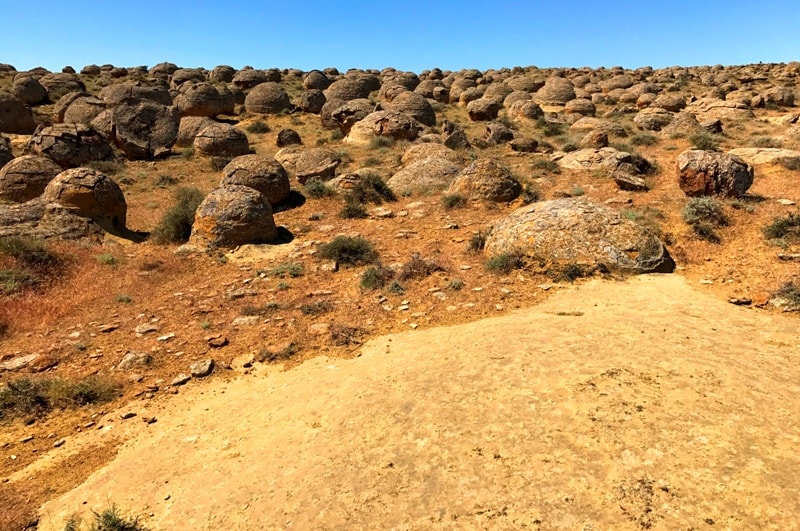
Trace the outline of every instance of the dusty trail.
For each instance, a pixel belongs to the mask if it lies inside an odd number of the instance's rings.
[[[421,529],[425,528],[630,529],[796,529],[800,510],[800,376],[797,319],[736,307],[693,290],[681,276],[643,276],[621,283],[596,280],[557,294],[541,306],[470,324],[404,333],[370,340],[356,360],[315,359],[287,372],[267,371],[232,381],[193,386],[158,408],[158,423],[132,434],[115,459],[79,487],[42,507],[41,530],[62,529],[68,514],[117,504],[153,529]]]

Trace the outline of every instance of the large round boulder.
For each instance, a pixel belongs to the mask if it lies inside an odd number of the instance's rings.
[[[403,112],[409,115],[424,125],[433,126],[436,122],[436,114],[432,106],[424,96],[406,90],[397,95],[388,106],[388,109]]]
[[[682,191],[689,197],[715,195],[726,197],[742,197],[753,183],[754,173],[753,167],[737,156],[727,153],[699,150],[687,150],[680,154],[676,163],[679,185]]]
[[[278,83],[270,82],[265,82],[254,87],[247,95],[245,99],[245,108],[247,112],[263,114],[278,114],[286,110],[291,109],[291,101],[283,86]]]
[[[494,99],[483,97],[470,101],[467,105],[467,109],[470,120],[475,121],[490,121],[496,119],[501,106],[501,104]]]
[[[250,89],[262,83],[269,81],[267,74],[260,70],[256,70],[251,68],[247,68],[237,71],[232,80],[233,85],[245,90]]]
[[[522,191],[522,186],[508,168],[491,159],[479,158],[460,172],[449,188],[449,193],[461,195],[473,199],[494,202],[510,202],[517,198]]]
[[[13,88],[13,92],[16,97],[25,104],[30,105],[37,105],[47,101],[47,91],[34,76],[24,76],[14,79]]]
[[[543,260],[552,265],[581,264],[621,273],[668,273],[674,270],[675,264],[662,242],[654,235],[639,225],[622,217],[616,210],[583,197],[577,197],[540,202],[522,207],[496,223],[486,241],[485,252],[489,257],[507,253],[518,253],[536,260]]]
[[[210,83],[202,82],[189,84],[175,97],[174,102],[181,117],[188,116],[215,117],[220,114],[231,115],[234,111],[234,95],[224,86],[217,86]]]
[[[305,184],[306,181],[312,178],[324,180],[328,180],[334,177],[336,170],[341,162],[340,157],[332,150],[320,147],[302,150],[294,160],[294,172],[297,179],[300,184]]]
[[[234,68],[228,65],[218,65],[211,70],[208,75],[208,79],[213,82],[231,83],[236,72]]]
[[[189,243],[198,246],[210,248],[233,248],[240,245],[270,242],[277,237],[277,229],[270,204],[261,193],[250,187],[238,185],[228,185],[212,190],[199,206],[196,212]]]
[[[280,163],[273,158],[255,154],[250,154],[234,158],[223,169],[223,176],[220,186],[235,185],[247,186],[256,190],[263,194],[272,206],[278,205],[288,198],[290,191],[290,183],[288,173]]]
[[[8,92],[0,90],[0,133],[25,134],[31,134],[36,128],[36,124],[31,110],[22,101],[12,94]]]
[[[367,98],[373,89],[368,79],[357,77],[346,77],[333,82],[325,91],[325,95],[328,100],[337,100],[346,101],[358,98]]]
[[[57,124],[50,126],[37,128],[27,145],[26,150],[41,155],[47,156],[64,169],[78,167],[93,161],[105,161],[114,160],[114,154],[113,149],[104,136],[88,126],[81,124]]]
[[[420,123],[406,113],[391,110],[373,112],[357,123],[352,127],[349,134],[345,138],[346,142],[359,145],[368,145],[375,137],[388,137],[398,140],[412,140],[416,139],[421,129]]]
[[[536,92],[533,100],[542,105],[564,105],[569,101],[576,97],[573,85],[568,79],[561,77],[549,77],[543,87]]]
[[[321,90],[321,91],[326,89],[331,85],[331,80],[322,72],[318,70],[313,70],[304,75],[302,82],[304,89],[308,90],[312,89]]]
[[[444,158],[434,157],[414,161],[405,166],[389,178],[385,184],[398,196],[419,192],[433,192],[442,191],[448,188],[461,170],[460,166]]]
[[[174,145],[177,147],[185,148],[193,145],[195,138],[200,131],[209,126],[218,123],[210,118],[204,117],[186,116],[188,117],[181,118],[179,123],[177,137]]]
[[[641,129],[649,131],[658,131],[670,124],[674,118],[674,114],[662,108],[652,106],[640,110],[633,119],[633,122]]]
[[[233,157],[248,154],[250,149],[246,135],[229,124],[216,123],[206,127],[199,132],[196,136],[193,143],[195,150],[202,155],[213,156],[224,156]]]
[[[101,113],[106,109],[105,103],[101,100],[85,93],[69,93],[61,98],[55,107],[54,116],[54,122],[59,123],[89,124]],[[68,102],[64,101],[66,97],[70,100]],[[76,98],[71,96],[77,94]]]
[[[302,92],[297,103],[297,105],[302,112],[313,114],[319,114],[326,102],[326,98],[322,90],[316,89],[307,89]]]
[[[175,107],[167,107],[153,101],[144,99],[130,99],[114,107],[112,114],[112,132],[114,144],[125,153],[126,157],[132,160],[149,159],[165,155],[169,153],[177,138],[179,123],[178,114]]]
[[[135,98],[148,99],[164,105],[169,106],[173,104],[172,96],[166,86],[157,84],[150,85],[139,81],[127,81],[121,83],[113,84],[105,87],[98,92],[98,97],[104,101],[108,106],[114,106],[130,98]]]
[[[58,101],[61,97],[69,92],[78,91],[85,91],[86,87],[78,75],[66,73],[52,73],[42,76],[38,81],[44,87],[47,93],[47,98],[52,102]]]
[[[50,181],[43,193],[43,198],[46,203],[56,204],[73,214],[90,219],[108,231],[112,232],[123,231],[126,225],[127,206],[123,192],[117,184],[111,178],[99,171],[84,167],[79,167],[63,171]]]
[[[64,170],[49,158],[35,155],[27,155],[13,159],[0,168],[0,200],[18,203],[22,203],[40,196],[44,191],[48,183],[57,175]]]
[[[363,119],[370,114],[375,111],[375,104],[367,98],[357,98],[342,103],[335,109],[330,112],[329,120],[337,124],[342,133],[347,135],[354,124]]]

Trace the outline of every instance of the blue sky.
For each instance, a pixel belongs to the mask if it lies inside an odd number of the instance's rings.
[[[0,0],[3,27],[0,31],[0,63],[11,63],[20,70],[41,66],[58,71],[63,65],[112,64],[119,66],[152,65],[165,60],[187,67],[228,64],[238,68],[248,65],[258,68],[291,67],[307,70],[334,66],[340,69],[393,67],[417,72],[434,67],[445,69],[477,68],[481,69],[517,66],[651,66],[733,64],[800,61],[800,1],[777,0],[749,1],[734,0],[546,1],[381,1],[324,2],[315,0],[247,1],[224,0],[172,1],[135,0],[73,1]]]

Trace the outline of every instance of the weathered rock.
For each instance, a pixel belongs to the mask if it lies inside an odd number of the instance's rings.
[[[600,171],[610,174],[616,171],[622,171],[628,173],[636,173],[634,166],[634,161],[630,153],[619,151],[614,148],[608,147],[596,149],[581,149],[568,153],[555,159],[561,168],[572,170]]]
[[[208,79],[213,82],[228,83],[232,82],[236,71],[234,68],[228,65],[218,65],[211,70],[208,75]]]
[[[177,147],[188,147],[193,145],[195,138],[200,131],[209,126],[219,123],[207,117],[185,117],[180,119],[176,141],[174,145]]]
[[[136,351],[130,351],[125,354],[116,367],[117,370],[130,370],[141,367],[145,367],[151,364],[153,360],[152,355],[146,352]]]
[[[248,154],[250,150],[248,141],[246,135],[231,125],[219,123],[215,123],[204,128],[196,135],[193,144],[196,151],[202,155],[211,156],[224,156],[233,157]]]
[[[297,104],[298,108],[303,112],[307,113],[316,114],[320,113],[327,100],[323,92],[317,89],[309,89],[304,91],[303,91]]]
[[[233,94],[224,86],[217,86],[210,83],[191,83],[175,97],[174,102],[181,117],[192,116],[215,117],[221,114],[228,115],[233,114],[235,102]]]
[[[459,173],[449,188],[449,193],[462,195],[471,199],[482,200],[494,202],[509,202],[517,198],[523,190],[520,182],[516,179],[508,168],[491,159],[479,158]]]
[[[63,111],[60,121],[64,123],[81,124],[89,124],[101,113],[106,109],[105,103],[101,100],[92,96],[83,96],[74,99]]]
[[[694,115],[688,112],[679,112],[673,116],[673,120],[667,125],[662,128],[662,133],[666,136],[678,136],[689,137],[704,131]]]
[[[606,270],[627,273],[668,273],[674,270],[675,264],[661,241],[636,223],[622,218],[618,212],[606,206],[595,203],[584,197],[578,197],[540,202],[522,207],[496,223],[486,241],[485,252],[488,257],[504,253],[521,253],[534,259],[561,265],[575,263],[599,267]]]
[[[184,85],[196,83],[203,83],[206,79],[206,75],[204,70],[199,68],[180,68],[175,70],[170,77],[170,87],[174,89],[181,89]]]
[[[442,126],[442,131],[441,135],[443,144],[447,147],[454,150],[459,149],[467,149],[471,147],[470,143],[463,128],[457,124],[444,119]]]
[[[367,145],[377,136],[390,137],[396,140],[412,140],[416,139],[421,129],[420,125],[413,117],[398,111],[389,110],[373,112],[353,126],[344,140],[349,143],[360,145]]]
[[[686,101],[683,96],[674,94],[661,94],[656,97],[651,106],[661,108],[667,111],[675,113],[675,112],[679,112],[686,107]]]
[[[790,107],[794,106],[795,100],[795,93],[790,87],[773,87],[767,90],[763,95],[765,102],[775,105],[785,107]]]
[[[45,202],[55,204],[75,215],[90,219],[105,230],[114,233],[125,231],[126,222],[127,206],[123,192],[117,184],[108,176],[100,172],[89,168],[80,167],[63,171],[50,181],[43,193],[42,197]]]
[[[298,132],[292,129],[283,129],[277,133],[276,142],[277,147],[283,147],[291,145],[302,145],[302,140]]]
[[[166,86],[157,84],[153,85],[148,84],[141,81],[127,81],[104,87],[98,94],[98,97],[104,101],[108,106],[114,106],[130,98],[138,98],[151,100],[166,106],[173,105],[172,97]]]
[[[644,179],[638,176],[622,171],[616,171],[612,175],[615,183],[620,189],[625,191],[644,192],[650,190]]]
[[[197,209],[189,243],[196,246],[214,248],[230,248],[249,243],[267,243],[277,238],[277,229],[269,202],[261,193],[249,187],[236,185],[229,185],[212,190]]]
[[[748,105],[739,102],[708,98],[702,98],[687,105],[686,111],[691,112],[700,121],[714,120],[718,119],[724,121],[751,120],[755,118],[755,115]]]
[[[245,99],[245,107],[247,112],[263,114],[278,114],[284,111],[291,109],[291,101],[283,86],[277,83],[267,82],[255,86],[247,95]]]
[[[657,107],[649,107],[639,111],[633,119],[633,122],[641,129],[649,131],[659,131],[673,120],[674,115],[670,112]]]
[[[236,86],[245,90],[250,89],[260,84],[270,81],[266,73],[262,71],[249,68],[245,68],[239,71],[233,76],[232,83]]]
[[[584,116],[594,116],[596,112],[596,107],[589,99],[583,98],[576,98],[567,102],[564,108],[564,113],[569,115],[570,114]]]
[[[467,110],[471,121],[488,121],[496,119],[501,106],[495,99],[485,98],[479,98],[469,102],[467,105]]]
[[[191,364],[190,369],[191,376],[194,378],[202,378],[211,375],[215,367],[215,362],[211,359],[205,359]]]
[[[581,148],[597,149],[604,148],[609,146],[609,141],[608,134],[601,130],[591,130],[583,137],[580,143]]]
[[[402,112],[412,117],[419,122],[425,125],[432,126],[436,124],[436,115],[434,110],[426,98],[414,92],[404,91],[393,99],[389,105],[388,109]]]
[[[33,133],[37,126],[31,111],[22,101],[12,94],[8,92],[0,90],[0,133],[25,134],[29,134]]]
[[[406,148],[401,157],[401,164],[407,165],[417,161],[432,158],[439,158],[448,160],[455,164],[463,164],[466,159],[464,155],[442,144],[436,143],[415,143]]]
[[[582,117],[570,126],[570,131],[577,133],[587,133],[595,130],[606,133],[610,137],[618,137],[622,138],[627,137],[627,134],[621,125],[612,121],[602,119],[593,117]]]
[[[543,87],[536,92],[533,99],[541,105],[564,105],[569,101],[575,98],[576,96],[572,83],[567,79],[562,77],[549,77],[546,81]]]
[[[447,189],[461,170],[460,166],[442,158],[430,158],[415,161],[401,169],[385,182],[396,195],[403,195],[421,191],[441,191]]]
[[[22,102],[27,105],[37,105],[47,101],[47,91],[39,82],[35,77],[29,76],[16,77],[13,84],[13,94]]]
[[[271,205],[275,206],[286,200],[290,191],[290,183],[288,174],[282,165],[274,158],[253,154],[240,156],[235,158],[223,168],[223,177],[219,186],[238,185],[247,186],[256,190],[263,194]]]
[[[48,99],[52,102],[58,101],[61,97],[69,92],[78,91],[86,91],[86,88],[79,76],[74,74],[62,73],[51,73],[39,78],[39,82],[46,90]]]
[[[172,75],[176,71],[178,70],[178,66],[173,63],[165,62],[156,65],[149,69],[148,72],[149,75],[154,78],[160,78],[164,79]]]
[[[522,137],[520,138],[515,138],[508,143],[512,150],[516,152],[526,153],[530,153],[535,152],[538,147],[538,142],[535,138]]]
[[[346,101],[359,98],[367,98],[372,91],[376,89],[370,79],[361,77],[346,77],[333,82],[324,92],[327,100],[335,100]]]
[[[507,143],[514,139],[514,135],[513,131],[503,124],[499,122],[491,122],[486,125],[484,140],[483,140],[486,146],[493,146]]]
[[[375,104],[369,100],[364,98],[359,98],[346,101],[330,112],[330,120],[336,124],[343,134],[347,135],[352,127],[356,123],[375,111]]]
[[[49,182],[63,169],[47,157],[27,155],[12,160],[0,168],[0,200],[18,203],[22,203],[40,196]]]
[[[13,153],[10,140],[4,136],[0,134],[0,168],[1,168],[15,157]]]
[[[168,107],[147,99],[129,99],[114,107],[112,114],[112,137],[114,144],[125,153],[126,157],[132,160],[150,159],[168,154],[177,140],[179,125],[178,113],[175,107]]]
[[[753,165],[770,164],[788,164],[800,167],[800,151],[787,149],[773,148],[737,148],[728,151],[729,154],[739,157],[749,164]]]
[[[88,126],[81,124],[57,124],[52,126],[37,128],[27,145],[26,150],[41,155],[47,156],[63,168],[72,168],[84,165],[92,161],[105,161],[114,160],[113,149],[105,138],[99,133]]]
[[[294,161],[294,173],[299,183],[304,184],[308,179],[315,178],[323,180],[328,180],[335,176],[336,169],[341,162],[340,157],[332,150],[325,148],[314,148],[301,151]]]
[[[718,195],[724,197],[742,197],[752,184],[754,176],[753,167],[735,155],[711,151],[693,150],[687,150],[680,154],[676,163],[679,185],[682,191],[688,196]]]
[[[322,91],[328,88],[332,81],[322,72],[318,70],[312,70],[305,74],[303,78],[303,86],[305,90],[313,89]]]

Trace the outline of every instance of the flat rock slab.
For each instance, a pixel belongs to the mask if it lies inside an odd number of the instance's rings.
[[[113,460],[78,487],[41,507],[39,530],[62,530],[69,515],[105,510],[111,501],[150,529],[495,529],[538,528],[545,529],[703,529],[712,519],[720,529],[791,529],[800,511],[797,442],[800,438],[800,368],[796,353],[797,319],[745,309],[696,291],[677,275],[646,275],[618,283],[596,280],[559,292],[541,306],[474,323],[398,334],[369,341],[356,359],[315,358],[292,370],[186,388],[159,409],[157,428],[134,431]]]
[[[800,151],[794,150],[775,148],[738,148],[727,151],[729,153],[739,157],[752,165],[768,164],[791,163],[800,165]]]

